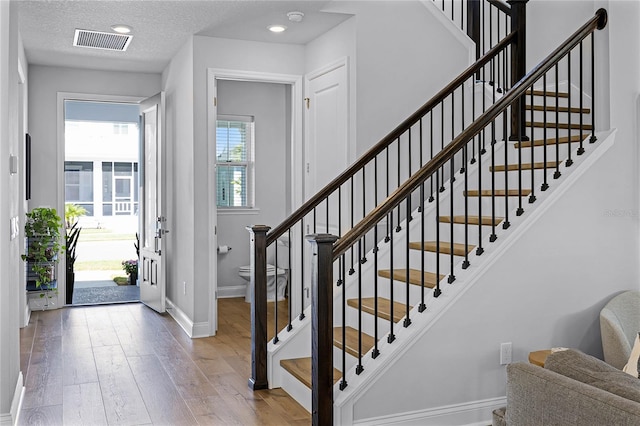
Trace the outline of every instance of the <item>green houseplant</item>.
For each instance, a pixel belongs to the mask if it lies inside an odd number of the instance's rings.
[[[65,246],[66,258],[66,278],[65,282],[66,288],[66,304],[72,304],[75,280],[75,272],[74,267],[76,259],[76,250],[79,236],[82,228],[78,226],[78,218],[87,214],[87,210],[83,207],[75,204],[65,204],[65,222],[66,232],[65,236],[66,242]]]
[[[27,262],[27,290],[47,290],[57,288],[57,283],[55,279],[56,265],[58,261],[58,254],[62,252],[61,237],[62,221],[55,208],[39,207],[32,210],[26,214],[25,233],[27,241],[25,254],[20,257]],[[35,281],[34,286],[30,285],[30,281]]]

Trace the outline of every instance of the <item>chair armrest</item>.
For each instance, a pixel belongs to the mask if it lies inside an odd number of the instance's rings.
[[[507,400],[506,421],[507,425],[529,426],[540,425],[603,425],[607,424],[624,425],[640,424],[640,403],[635,402],[566,377],[546,369],[526,363],[515,363],[507,366]]]

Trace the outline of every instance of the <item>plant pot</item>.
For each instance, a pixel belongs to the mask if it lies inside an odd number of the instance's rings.
[[[135,285],[137,284],[137,280],[138,276],[137,272],[133,273],[133,271],[129,276],[129,285]]]
[[[67,270],[66,275],[66,304],[72,304],[75,279],[75,273],[72,271]]]

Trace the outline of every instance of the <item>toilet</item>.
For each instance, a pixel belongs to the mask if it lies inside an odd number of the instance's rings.
[[[273,301],[275,300],[280,301],[284,300],[287,287],[287,273],[289,265],[289,246],[287,237],[284,237],[277,240],[278,249],[277,254],[277,261],[278,267],[276,273],[276,267],[271,264],[267,264],[267,301]],[[247,282],[247,286],[245,298],[245,302],[250,303],[253,290],[251,283],[251,266],[247,265],[239,267],[239,276],[243,278]]]
[[[267,266],[267,301],[272,301],[276,300],[281,301],[285,299],[285,294],[287,286],[287,281],[286,270],[277,267],[277,275],[276,272],[276,266],[269,264]],[[245,302],[250,303],[253,291],[253,287],[251,284],[251,269],[250,265],[239,267],[239,276],[247,281],[247,286],[245,298]]]

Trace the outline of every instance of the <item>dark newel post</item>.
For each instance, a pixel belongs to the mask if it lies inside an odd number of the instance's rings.
[[[467,34],[474,42],[476,46],[476,59],[480,58],[482,54],[481,51],[481,41],[480,8],[480,0],[467,0]],[[478,76],[479,78],[479,71]]]
[[[306,237],[312,244],[311,295],[312,317],[311,321],[312,329],[312,426],[333,425],[333,281],[333,245],[338,237],[328,234],[314,234]]]
[[[529,0],[506,0],[511,6],[511,30],[516,32],[516,39],[512,47],[511,72],[511,86],[513,86],[526,75],[526,4]],[[525,116],[526,111],[524,107],[526,99],[524,94],[518,100],[514,101],[511,114],[511,133],[510,140],[514,141],[523,140],[530,140],[526,135]]]
[[[266,234],[271,228],[263,224],[245,228],[251,233],[250,248],[250,261],[252,276],[249,285],[253,286],[251,305],[251,377],[249,381],[249,387],[253,390],[268,389],[267,376],[267,289],[267,255]]]

